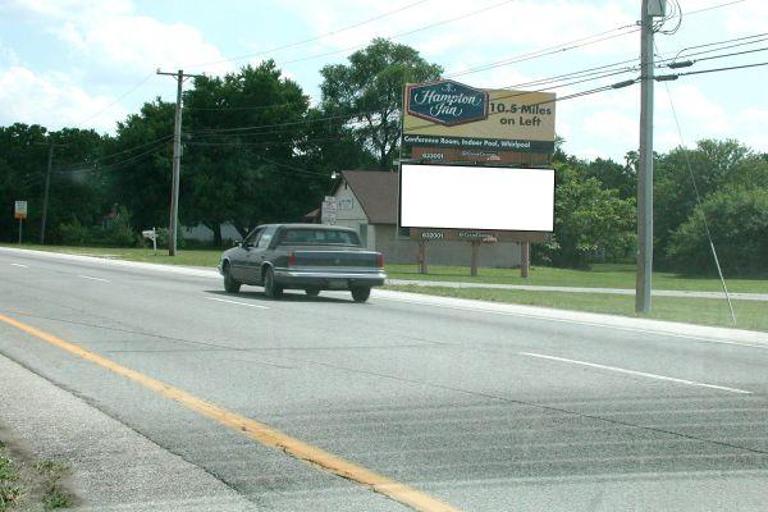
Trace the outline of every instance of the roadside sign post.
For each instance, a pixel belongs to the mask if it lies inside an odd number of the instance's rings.
[[[28,212],[28,206],[27,201],[15,201],[14,208],[14,218],[19,221],[18,240],[19,245],[23,244],[22,243],[23,237],[23,221],[27,218]]]

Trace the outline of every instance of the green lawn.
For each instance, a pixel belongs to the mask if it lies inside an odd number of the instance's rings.
[[[723,300],[653,297],[652,312],[648,315],[637,315],[634,311],[634,296],[599,294],[480,289],[459,289],[443,287],[426,287],[415,285],[404,286],[386,286],[387,289],[432,295],[539,306],[564,309],[675,321],[716,326],[733,327],[727,303]],[[733,301],[738,328],[764,331],[768,331],[768,302],[746,301]]]
[[[468,267],[430,265],[430,274],[422,275],[417,272],[416,265],[388,264],[386,269],[389,277],[395,279],[442,281],[456,281],[482,283],[523,284],[531,285],[623,288],[635,288],[635,266],[628,264],[597,264],[589,271],[544,267],[532,267],[529,279],[521,279],[519,269],[480,268],[478,277],[470,277]],[[151,249],[135,248],[98,248],[30,245],[21,246],[30,249],[106,257],[154,263],[211,267],[215,267],[222,250],[190,249],[179,250],[176,257],[169,257],[166,249],[159,249],[156,256]],[[667,272],[654,272],[653,289],[708,291],[721,291],[720,281],[712,278],[689,277]],[[762,279],[727,279],[729,291],[736,292],[768,293],[768,276]],[[7,247],[19,247],[12,244],[1,244]]]
[[[137,248],[76,247],[72,246],[54,246],[25,244],[20,247],[26,249],[110,258],[153,263],[208,267],[216,267],[222,250],[198,249],[182,249],[177,251],[177,256],[173,257],[168,256],[168,250],[158,248],[156,256],[151,249]],[[5,247],[18,248],[18,244],[1,244]]]
[[[546,267],[532,267],[528,279],[521,278],[519,269],[480,268],[477,277],[469,277],[469,267],[462,267],[429,265],[429,274],[424,275],[417,272],[416,265],[387,264],[387,275],[393,279],[411,279],[438,281],[455,281],[481,283],[517,284],[552,286],[596,287],[635,289],[635,266],[631,264],[596,264],[589,271]],[[705,291],[721,291],[720,280],[711,278],[691,277],[665,272],[653,272],[653,289]],[[728,291],[739,292],[768,293],[768,275],[763,278],[741,279],[727,279]]]

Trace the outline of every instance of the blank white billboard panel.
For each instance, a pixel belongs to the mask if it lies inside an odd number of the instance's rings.
[[[551,169],[533,169],[403,164],[401,170],[400,209],[400,223],[402,227],[423,228],[529,231],[553,232],[555,171]]]

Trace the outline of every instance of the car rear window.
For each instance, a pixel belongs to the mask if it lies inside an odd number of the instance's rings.
[[[351,231],[341,230],[315,229],[308,228],[294,228],[285,230],[280,234],[279,243],[285,245],[336,245],[359,246],[360,242],[356,233]]]

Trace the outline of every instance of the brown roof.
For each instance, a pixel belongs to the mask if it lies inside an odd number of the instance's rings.
[[[342,171],[343,179],[350,187],[360,203],[368,218],[368,222],[372,224],[397,224],[397,207],[398,173],[386,171]]]

